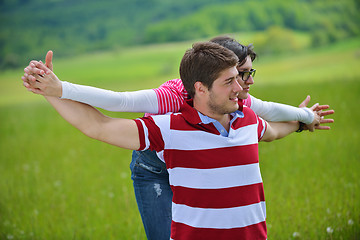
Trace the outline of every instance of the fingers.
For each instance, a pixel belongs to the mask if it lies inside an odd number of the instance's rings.
[[[41,88],[41,84],[43,80],[43,79],[44,78],[39,75],[33,75],[28,77],[32,80],[29,83],[32,88]],[[35,80],[35,81],[33,80],[34,78]]]
[[[37,74],[32,74],[24,73],[24,74],[21,78],[23,82],[23,84],[28,90],[32,88],[36,88],[34,89],[40,88],[41,85],[40,85],[44,80],[45,79],[41,76]]]
[[[35,94],[43,94],[43,91],[41,89],[35,88],[27,88],[27,90]]]
[[[307,106],[311,99],[310,95],[307,95],[307,96],[303,102],[299,105],[300,108],[305,107]]]
[[[47,66],[41,61],[37,62],[34,63],[35,67],[41,70],[42,70],[48,74],[51,72]]]
[[[46,72],[42,69],[37,67],[37,64],[34,64],[34,62],[31,62],[24,70],[24,72],[28,74],[29,75],[31,75],[36,74],[34,75],[39,75],[43,76],[45,73]]]
[[[23,85],[26,89],[27,87],[27,91],[28,90],[32,88],[30,84],[27,82],[23,80]]]
[[[315,125],[315,129],[318,130],[329,130],[332,128],[329,126],[325,126],[321,124],[333,123],[334,121],[334,119],[325,119],[322,117],[321,116],[320,125]]]
[[[314,109],[316,109],[320,106],[319,103],[317,103],[313,105],[310,109],[314,111],[317,111]]]
[[[36,82],[37,80],[35,76],[31,74],[25,73],[24,74],[24,75],[21,79],[25,82],[26,82],[31,85],[32,84]],[[36,74],[34,74],[37,76],[40,76]]]
[[[25,72],[29,74],[37,74],[41,75],[48,74],[51,72],[41,61],[37,61],[33,60],[34,61],[31,61],[29,65],[24,69]]]
[[[322,119],[320,122],[321,124],[326,123],[333,123],[334,121],[334,119]]]
[[[320,125],[315,127],[317,130],[330,130],[331,129],[330,126],[323,126]]]
[[[320,111],[318,114],[321,116],[325,116],[329,115],[334,114],[335,111],[333,110],[329,110],[327,111]]]
[[[47,52],[45,60],[45,64],[52,72],[53,70],[53,65],[52,63],[53,53],[51,50]]]
[[[40,89],[36,88],[33,88],[28,90],[32,92],[35,94],[41,94],[41,95],[45,93]]]
[[[27,79],[24,75],[21,79],[23,80],[23,85],[27,90],[36,94],[42,94],[43,92],[39,87],[38,89],[38,84],[39,84],[41,83],[37,81],[33,82],[28,82],[28,77]],[[32,75],[31,77],[33,77]]]
[[[40,61],[32,60],[29,64],[24,70],[27,74],[35,74],[42,75],[51,73],[51,70],[47,67]]]
[[[319,105],[314,109],[312,110],[317,111],[328,109],[329,107],[329,105]]]
[[[324,126],[323,124],[333,123],[334,121],[334,119],[325,119],[324,116],[334,114],[335,111],[333,110],[322,111],[325,109],[328,109],[329,107],[328,105],[324,105],[314,104],[311,109],[314,111],[314,120],[311,124],[307,125],[306,125],[309,131],[312,132],[315,130],[329,130],[331,129],[330,126]]]

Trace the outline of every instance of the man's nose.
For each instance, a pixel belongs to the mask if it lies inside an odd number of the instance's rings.
[[[239,83],[238,81],[234,81],[234,90],[233,88],[234,92],[238,92],[243,90],[243,89]]]

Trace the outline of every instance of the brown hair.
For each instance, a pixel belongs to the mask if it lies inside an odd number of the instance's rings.
[[[241,65],[245,63],[247,55],[248,56],[250,56],[251,60],[254,61],[257,55],[253,49],[254,48],[252,44],[250,44],[247,46],[241,44],[234,39],[230,37],[226,36],[218,36],[211,39],[210,42],[213,42],[218,44],[232,51],[238,56],[239,60],[239,65]]]
[[[189,97],[193,98],[195,94],[195,90],[194,85],[197,82],[202,82],[207,88],[211,89],[213,82],[217,79],[221,72],[231,67],[236,66],[239,60],[237,56],[230,50],[216,43],[210,42],[200,42],[198,43],[194,43],[191,49],[188,49],[185,53],[181,61],[180,66],[180,76],[182,81],[185,88],[188,93]]]

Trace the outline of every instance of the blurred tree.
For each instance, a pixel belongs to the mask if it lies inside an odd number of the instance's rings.
[[[20,54],[27,56],[46,51],[48,48],[57,49],[60,54],[64,55],[77,54],[89,51],[130,45],[189,40],[197,38],[205,38],[220,34],[265,30],[272,26],[308,32],[313,35],[313,46],[339,40],[360,34],[360,3],[356,0],[345,0],[341,1],[329,0],[290,0],[286,1],[276,0],[244,0],[240,2],[236,0],[184,0],[180,1],[164,0],[138,0],[134,1],[120,0],[115,1],[109,0],[80,0],[76,1],[66,0],[57,1],[37,0],[0,0],[0,34],[2,41],[0,45],[1,59],[5,59],[8,54],[10,59],[14,59],[10,54]],[[23,66],[26,59],[20,58],[17,66]],[[6,66],[0,62],[0,68]]]
[[[293,31],[276,26],[272,26],[264,32],[256,35],[254,39],[254,44],[258,53],[262,55],[267,54],[279,54],[287,52],[295,52],[300,49],[301,49],[302,45],[298,41]]]

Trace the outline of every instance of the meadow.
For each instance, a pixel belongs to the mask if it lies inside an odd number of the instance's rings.
[[[129,167],[131,152],[88,138],[62,119],[42,97],[29,93],[22,86],[21,76],[24,70],[0,72],[0,239],[34,239],[38,240],[53,239],[146,239],[135,201]],[[260,163],[264,183],[267,207],[268,239],[360,239],[360,153],[359,112],[360,80],[360,38],[321,48],[277,56],[260,56],[254,63],[257,73],[251,94],[264,100],[285,103],[296,106],[309,94],[312,98],[310,106],[316,103],[328,104],[336,111],[330,131],[323,131],[295,133],[283,139],[270,143],[260,143]],[[178,77],[178,66],[185,49],[191,46],[191,42],[119,49],[112,52],[102,52],[59,60],[54,52],[54,70],[60,79],[119,91],[154,88],[166,80]],[[142,113],[114,113],[102,111],[114,117],[133,118],[140,117]]]

